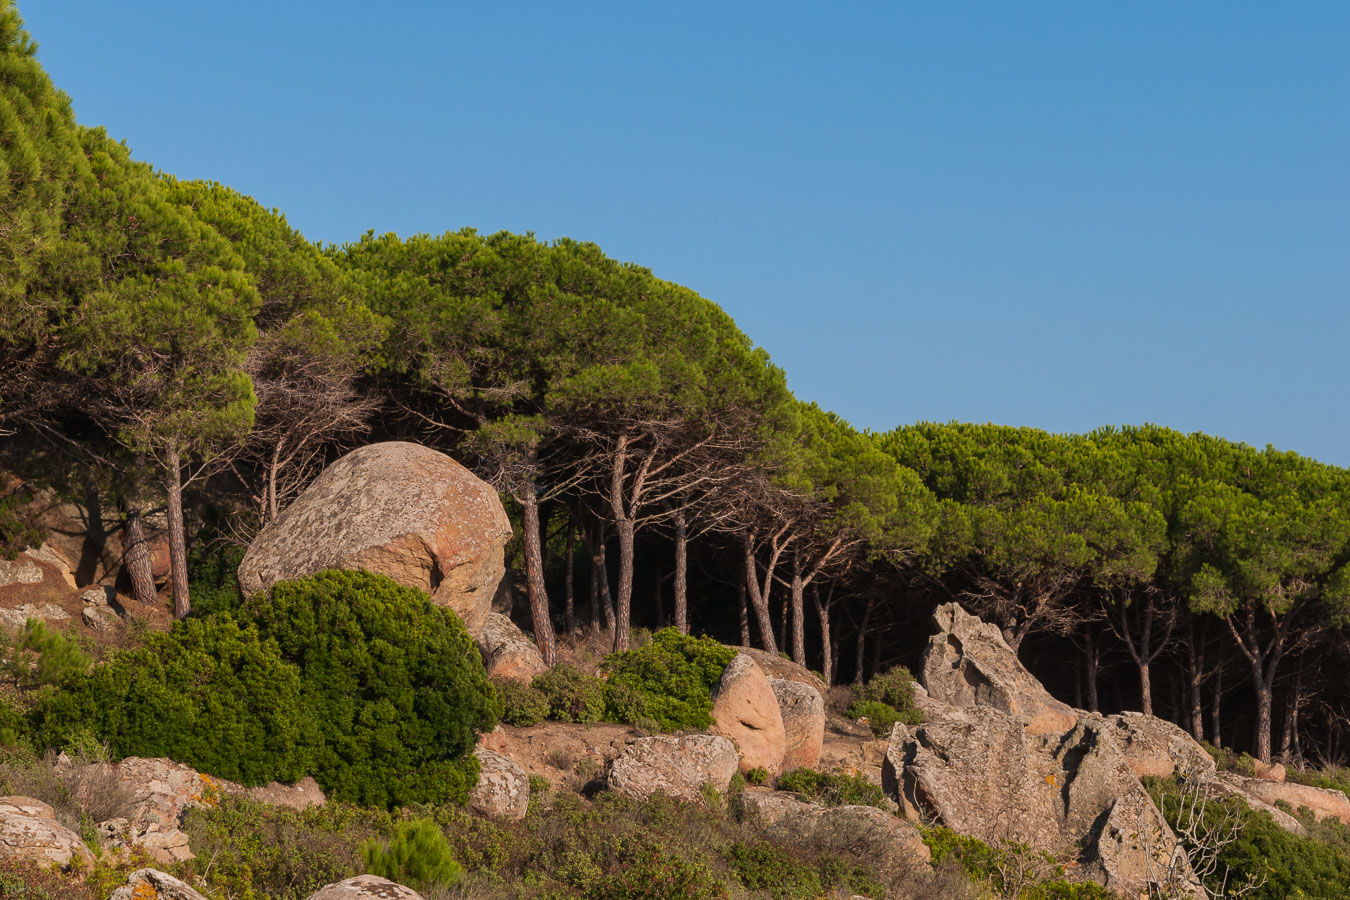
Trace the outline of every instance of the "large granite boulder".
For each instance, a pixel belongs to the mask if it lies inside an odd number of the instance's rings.
[[[956,602],[937,607],[933,619],[938,631],[930,640],[922,661],[922,681],[932,699],[954,706],[986,706],[1025,720],[1025,727],[1033,734],[1063,733],[1071,730],[1077,722],[1077,713],[1066,704],[1054,699],[1020,662],[997,627],[967,613]]]
[[[734,647],[737,651],[750,657],[770,679],[774,679],[799,682],[815,689],[823,695],[828,692],[828,687],[820,676],[803,666],[778,654],[755,648],[745,647]]]
[[[1219,777],[1223,782],[1249,796],[1272,806],[1283,802],[1297,811],[1301,806],[1311,811],[1318,820],[1335,818],[1343,824],[1350,825],[1350,800],[1343,791],[1321,788],[1289,782],[1278,782],[1238,775],[1234,773],[1222,773]]]
[[[113,892],[107,900],[145,900],[149,898],[156,900],[208,900],[203,895],[179,879],[158,870],[150,868],[143,868],[134,871],[128,876],[127,883]]]
[[[1174,723],[1138,712],[1125,712],[1104,717],[1089,713],[1079,713],[1110,731],[1136,776],[1168,777],[1179,771],[1189,776],[1204,779],[1212,778],[1216,770],[1214,760],[1193,737]]]
[[[475,637],[489,677],[508,679],[528,684],[536,676],[545,672],[547,668],[536,645],[505,615],[491,611],[486,615],[484,629]]]
[[[495,590],[504,572],[503,547],[511,535],[511,526],[495,490],[451,458],[426,446],[402,442],[383,442],[356,449],[333,463],[276,519],[264,528],[246,552],[238,571],[241,589],[248,594],[269,589],[275,582],[303,577],[327,569],[364,569],[429,593],[433,602],[454,609],[473,635],[483,630]]]
[[[818,690],[803,682],[770,678],[770,684],[777,701],[784,728],[785,741],[781,769],[786,772],[798,768],[816,768],[819,764],[823,746],[826,720],[824,699]]]
[[[785,749],[785,730],[777,699],[769,680],[756,662],[748,655],[741,653],[736,656],[727,667],[713,693],[712,726],[710,732],[731,739],[736,745],[740,758],[740,771],[744,773],[759,766],[772,774],[781,772]]]
[[[93,865],[94,857],[77,834],[55,821],[54,812],[50,806],[31,797],[0,797],[0,859],[36,863],[43,866]]]
[[[883,878],[888,878],[898,869],[929,863],[932,854],[915,825],[874,807],[853,805],[826,808],[800,801],[794,794],[776,791],[747,790],[739,796],[741,805],[769,834],[789,843],[807,843],[817,852],[868,860]]]
[[[361,875],[337,883],[328,885],[311,895],[307,900],[423,900],[422,896],[410,888],[374,875]]]
[[[657,793],[689,801],[702,801],[702,789],[705,784],[725,793],[737,769],[738,760],[735,745],[725,737],[706,734],[681,736],[654,736],[633,741],[613,762],[607,780],[613,790],[635,797],[644,797]]]
[[[481,747],[474,752],[480,763],[479,781],[470,794],[469,804],[472,809],[491,819],[511,821],[518,821],[524,818],[528,809],[530,790],[528,777],[524,769],[505,756],[492,750]]]
[[[1012,840],[1062,858],[1076,854],[1080,873],[1115,891],[1132,895],[1158,883],[1177,841],[1106,727],[1085,719],[1066,732],[1037,734],[1024,727],[1025,720],[988,706],[929,709],[930,720],[911,729],[896,724],[883,765],[883,786],[909,820],[926,818],[986,841]],[[1200,885],[1186,868],[1181,878],[1183,895],[1202,898]]]

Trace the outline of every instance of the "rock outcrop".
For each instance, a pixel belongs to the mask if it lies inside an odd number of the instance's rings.
[[[763,671],[749,655],[742,653],[736,656],[726,668],[713,694],[712,726],[709,732],[732,739],[740,755],[740,771],[746,772],[760,766],[773,775],[781,771],[785,749],[784,723],[773,688]]]
[[[967,613],[955,602],[938,607],[932,618],[939,632],[931,638],[922,661],[922,681],[932,699],[954,706],[984,706],[1025,719],[1025,727],[1033,734],[1062,733],[1074,728],[1078,717],[1072,708],[1050,696],[1037,679],[1022,666],[997,627]]]
[[[823,679],[805,667],[777,654],[760,649],[745,647],[734,647],[737,651],[750,657],[769,678],[797,682],[807,685],[815,689],[823,695],[829,690]]]
[[[823,746],[826,720],[824,699],[818,690],[802,682],[770,678],[770,684],[776,698],[784,730],[784,751],[780,767],[784,772],[799,768],[816,768],[819,764]]]
[[[84,844],[79,835],[55,821],[54,810],[48,805],[31,797],[0,797],[0,859],[35,863],[44,866],[92,865],[93,855]]]
[[[203,895],[179,879],[158,870],[150,868],[134,870],[128,877],[127,883],[113,892],[107,900],[145,900],[149,898],[156,900],[208,900]]]
[[[854,805],[825,808],[800,801],[794,794],[776,791],[746,790],[739,800],[746,810],[764,826],[769,834],[789,843],[806,843],[818,852],[867,859],[883,877],[888,877],[896,870],[930,862],[931,853],[917,827],[875,807]]]
[[[311,895],[307,900],[423,900],[422,896],[412,889],[380,877],[372,875],[361,875],[337,883],[328,885]]]
[[[506,615],[491,611],[485,618],[485,625],[476,638],[489,677],[503,678],[528,684],[538,675],[548,670],[537,647]]]
[[[504,569],[503,549],[512,529],[495,490],[451,458],[428,447],[404,442],[383,442],[360,447],[333,463],[275,520],[267,525],[250,546],[239,568],[240,587],[248,594],[268,589],[278,581],[298,578],[331,568],[368,570],[429,593],[433,602],[454,609],[473,635],[481,632]]]
[[[1194,738],[1174,723],[1138,712],[1124,713],[1102,717],[1087,713],[1080,714],[1100,724],[1111,733],[1136,776],[1168,777],[1179,771],[1194,777],[1208,779],[1213,777],[1216,769],[1213,759]]]
[[[479,748],[474,752],[480,763],[480,773],[478,783],[470,794],[469,804],[472,809],[489,818],[497,820],[518,821],[525,817],[528,807],[530,791],[528,776],[522,768],[506,756],[486,748]]]
[[[1157,880],[1177,841],[1105,726],[1085,720],[1064,733],[1035,733],[1025,727],[1025,719],[988,706],[950,707],[916,727],[894,726],[883,769],[883,784],[908,819],[932,818],[960,833],[989,841],[1012,840],[1058,856],[1078,853],[1082,873],[1121,893],[1136,891]],[[1198,898],[1204,895],[1188,871],[1183,878],[1185,892]]]
[[[1274,806],[1282,802],[1297,810],[1301,807],[1309,809],[1319,819],[1335,818],[1344,824],[1350,825],[1350,800],[1344,792],[1288,782],[1278,782],[1255,778],[1250,778],[1232,773],[1222,773],[1219,777],[1224,783],[1261,802]]]
[[[738,761],[735,745],[725,737],[706,734],[675,736],[655,736],[634,741],[613,761],[608,778],[609,786],[616,791],[635,797],[644,797],[657,793],[695,802],[702,800],[702,788],[705,783],[724,793],[737,771]]]

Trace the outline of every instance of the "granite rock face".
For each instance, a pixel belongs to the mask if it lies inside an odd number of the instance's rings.
[[[781,767],[784,772],[799,768],[815,768],[819,765],[823,745],[826,720],[824,699],[819,691],[805,683],[774,678],[770,678],[770,685],[776,698],[784,729],[785,743]]]
[[[511,821],[518,821],[524,818],[528,808],[530,792],[528,777],[522,768],[504,755],[489,749],[479,748],[475,752],[480,764],[479,782],[470,794],[469,804],[472,809],[491,819]]]
[[[503,678],[528,684],[536,676],[548,670],[537,647],[506,615],[490,611],[485,618],[485,625],[476,638],[489,677]]]
[[[731,739],[735,744],[740,757],[740,771],[744,773],[761,766],[771,774],[778,774],[782,769],[785,750],[785,730],[777,698],[769,680],[756,662],[748,654],[737,655],[726,668],[713,694],[712,726],[709,732]]]
[[[0,859],[34,863],[44,866],[92,865],[94,857],[77,834],[56,821],[52,807],[30,797],[0,797]]]
[[[1025,727],[1033,734],[1061,733],[1071,730],[1077,722],[1078,715],[1070,706],[1053,698],[1040,683],[1019,661],[997,627],[967,613],[956,602],[937,607],[933,619],[938,631],[930,640],[922,661],[922,682],[932,698],[948,705],[964,707],[988,707],[1025,720]]]
[[[360,875],[335,884],[328,885],[311,895],[307,900],[423,900],[422,896],[412,889],[380,877],[372,875]]]
[[[675,736],[657,736],[640,739],[629,745],[613,762],[608,779],[609,786],[618,792],[637,797],[645,797],[657,792],[688,801],[702,801],[702,786],[707,784],[724,793],[737,771],[738,762],[736,748],[730,740],[724,737],[706,734]]]
[[[403,442],[382,442],[355,449],[328,467],[278,518],[262,529],[239,566],[240,587],[248,594],[266,590],[279,581],[299,578],[327,569],[364,569],[428,593],[434,603],[452,608],[474,636],[485,627],[491,601],[504,572],[503,549],[512,529],[496,491],[448,456],[425,446]]]

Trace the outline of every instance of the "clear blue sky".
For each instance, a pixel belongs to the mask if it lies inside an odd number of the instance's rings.
[[[1350,301],[1350,2],[1330,2],[707,3],[122,2],[19,0],[43,62],[86,124],[103,124],[142,158],[180,176],[220,180],[282,210],[310,239],[342,243],[370,230],[408,233],[472,227],[587,239],[718,301],[787,371],[794,391],[877,431],[919,419],[989,421],[1067,431],[1148,420],[1350,464]]]

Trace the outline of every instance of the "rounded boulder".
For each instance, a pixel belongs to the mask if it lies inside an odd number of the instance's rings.
[[[775,775],[782,771],[785,749],[784,723],[777,698],[768,678],[759,666],[748,654],[740,653],[727,666],[714,692],[711,733],[724,736],[734,742],[740,755],[740,772],[746,773],[755,768],[762,768]]]

